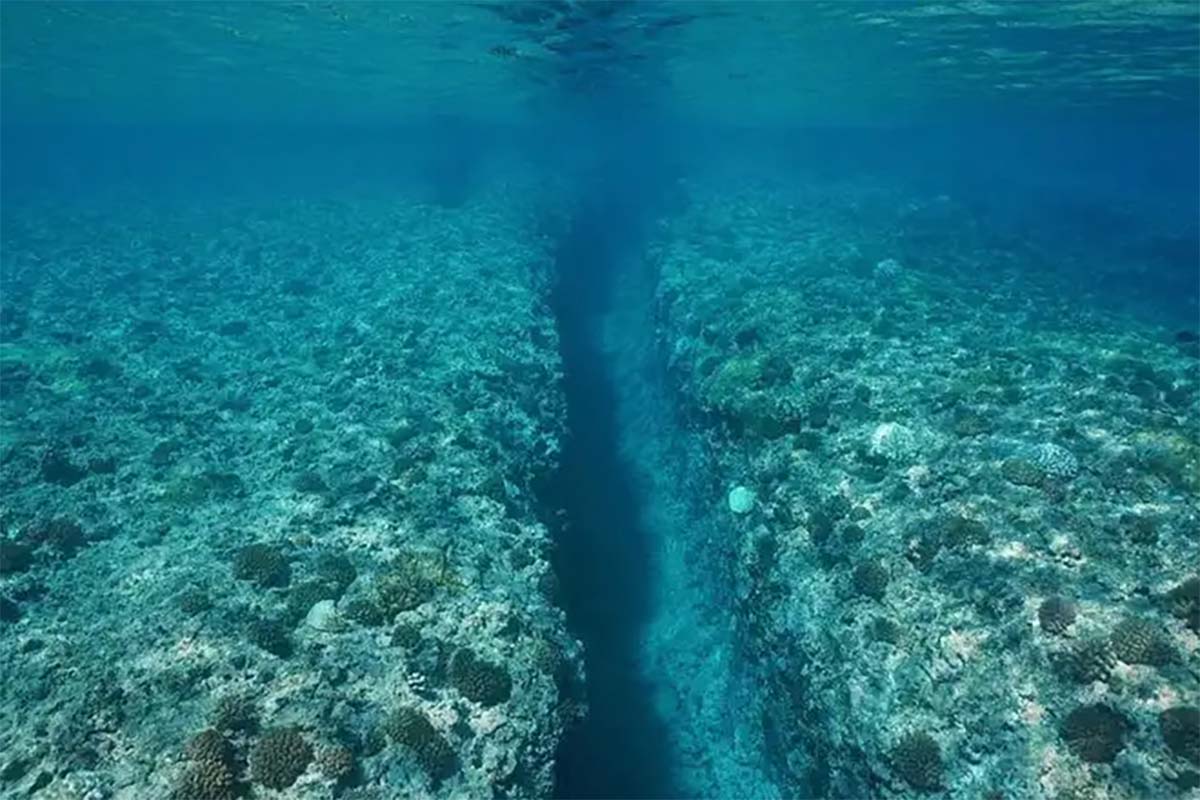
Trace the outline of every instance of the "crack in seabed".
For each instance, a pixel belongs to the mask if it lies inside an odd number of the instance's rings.
[[[705,459],[700,443],[690,437],[678,419],[654,343],[652,288],[645,285],[650,277],[629,268],[603,329],[603,354],[611,361],[616,388],[619,454],[630,468],[641,514],[641,526],[649,541],[652,609],[643,632],[639,667],[652,692],[655,709],[670,731],[671,773],[674,785],[688,797],[738,798],[742,800],[777,800],[781,795],[767,777],[757,702],[749,677],[739,667],[734,640],[733,608],[727,572],[733,537],[721,530],[723,505],[704,496]]]

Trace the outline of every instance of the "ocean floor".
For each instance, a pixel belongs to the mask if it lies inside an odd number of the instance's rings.
[[[1086,260],[1072,245],[1015,236],[956,200],[858,181],[814,181],[789,189],[766,181],[689,179],[611,280],[607,307],[591,300],[599,280],[564,285],[565,269],[603,268],[604,225],[575,225],[553,186],[509,174],[441,205],[396,193],[330,194],[329,199],[193,203],[116,192],[102,200],[6,205],[0,305],[0,688],[0,797],[210,800],[229,798],[528,798],[610,785],[630,797],[668,786],[681,796],[767,800],[790,797],[1109,800],[1200,794],[1200,440],[1200,349],[1194,329],[1082,293],[1078,273],[1044,266]],[[1138,271],[1104,263],[1106,292]]]
[[[784,797],[1131,798],[1194,796],[1200,780],[1200,591],[1197,505],[1200,489],[1200,349],[1194,332],[1082,302],[1076,281],[1036,267],[1059,254],[996,233],[949,197],[921,198],[872,185],[827,183],[796,190],[771,185],[709,186],[696,182],[688,211],[664,222],[647,258],[657,273],[657,325],[683,413],[705,437],[721,484],[708,503],[724,512],[723,535],[733,540],[737,628],[764,713],[758,723]]]
[[[0,388],[3,392],[0,674],[0,797],[210,800],[238,796],[306,798],[530,797],[552,793],[554,753],[564,727],[583,712],[580,650],[555,604],[549,535],[533,499],[555,465],[564,423],[556,329],[545,304],[551,257],[523,188],[510,181],[482,191],[460,208],[443,208],[406,198],[211,204],[166,203],[129,194],[71,207],[47,203],[5,208]]]

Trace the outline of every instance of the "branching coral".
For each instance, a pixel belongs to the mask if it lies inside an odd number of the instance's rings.
[[[306,769],[313,758],[313,750],[300,732],[294,728],[281,728],[269,731],[262,736],[251,751],[250,758],[251,777],[254,782],[266,787],[276,789],[283,789],[291,786]]]
[[[451,746],[421,711],[407,707],[400,707],[384,722],[384,729],[388,737],[393,741],[408,748],[415,756],[418,762],[435,783],[450,776],[457,768],[457,758]]]
[[[511,677],[500,667],[482,660],[466,649],[460,649],[452,655],[449,666],[450,681],[465,697],[488,707],[508,700],[511,695],[512,686]]]
[[[234,556],[233,565],[233,574],[235,578],[252,582],[266,588],[286,586],[290,579],[290,569],[287,558],[279,547],[265,543],[255,543],[240,548]]]
[[[1121,661],[1131,664],[1142,664],[1154,666],[1162,666],[1173,662],[1177,657],[1167,632],[1162,626],[1150,620],[1134,617],[1130,617],[1120,622],[1114,629],[1111,636],[1113,654]]]
[[[944,768],[940,746],[934,738],[925,732],[914,732],[908,734],[898,741],[892,749],[890,759],[892,767],[908,784],[917,789],[925,791],[934,791],[942,786]]]
[[[1074,603],[1067,599],[1059,596],[1052,596],[1042,602],[1038,610],[1038,616],[1040,627],[1046,632],[1057,635],[1065,634],[1076,618],[1076,608]]]
[[[1123,748],[1126,733],[1130,726],[1125,717],[1103,703],[1077,707],[1068,715],[1061,726],[1061,735],[1073,753],[1088,763],[1111,763]]]
[[[1173,754],[1200,767],[1200,708],[1193,706],[1178,706],[1164,710],[1159,717],[1159,726],[1163,739]]]

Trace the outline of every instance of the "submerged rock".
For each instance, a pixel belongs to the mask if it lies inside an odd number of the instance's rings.
[[[311,607],[305,619],[306,626],[315,630],[328,633],[334,633],[343,630],[345,626],[337,611],[335,601],[326,599],[318,602]]]
[[[727,500],[728,506],[731,512],[737,515],[744,515],[748,513],[753,509],[756,502],[756,496],[753,491],[743,486],[738,486],[730,491]]]

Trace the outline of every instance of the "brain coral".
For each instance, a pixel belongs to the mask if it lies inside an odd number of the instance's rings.
[[[231,762],[233,755],[231,746],[227,739],[215,729],[206,729],[192,738],[185,747],[185,755],[190,759],[196,761],[215,761],[227,763]]]
[[[251,780],[265,787],[276,789],[284,789],[292,785],[295,781],[307,768],[313,757],[313,750],[301,733],[295,728],[281,728],[266,732],[258,741],[250,753]]]
[[[341,780],[346,778],[354,772],[355,766],[354,754],[349,748],[342,745],[331,745],[327,744],[318,748],[315,757],[317,765],[322,774],[329,778],[336,780]]]
[[[939,789],[942,785],[943,767],[940,746],[934,738],[925,732],[915,732],[906,735],[893,747],[890,757],[892,767],[908,784],[919,790],[932,791]]]
[[[1093,704],[1078,707],[1067,716],[1062,725],[1061,733],[1069,748],[1082,760],[1091,763],[1111,763],[1124,746],[1124,737],[1130,726],[1125,717],[1105,704]]]
[[[231,768],[220,762],[202,761],[193,763],[182,773],[171,794],[172,800],[231,800],[235,797],[236,783]]]

